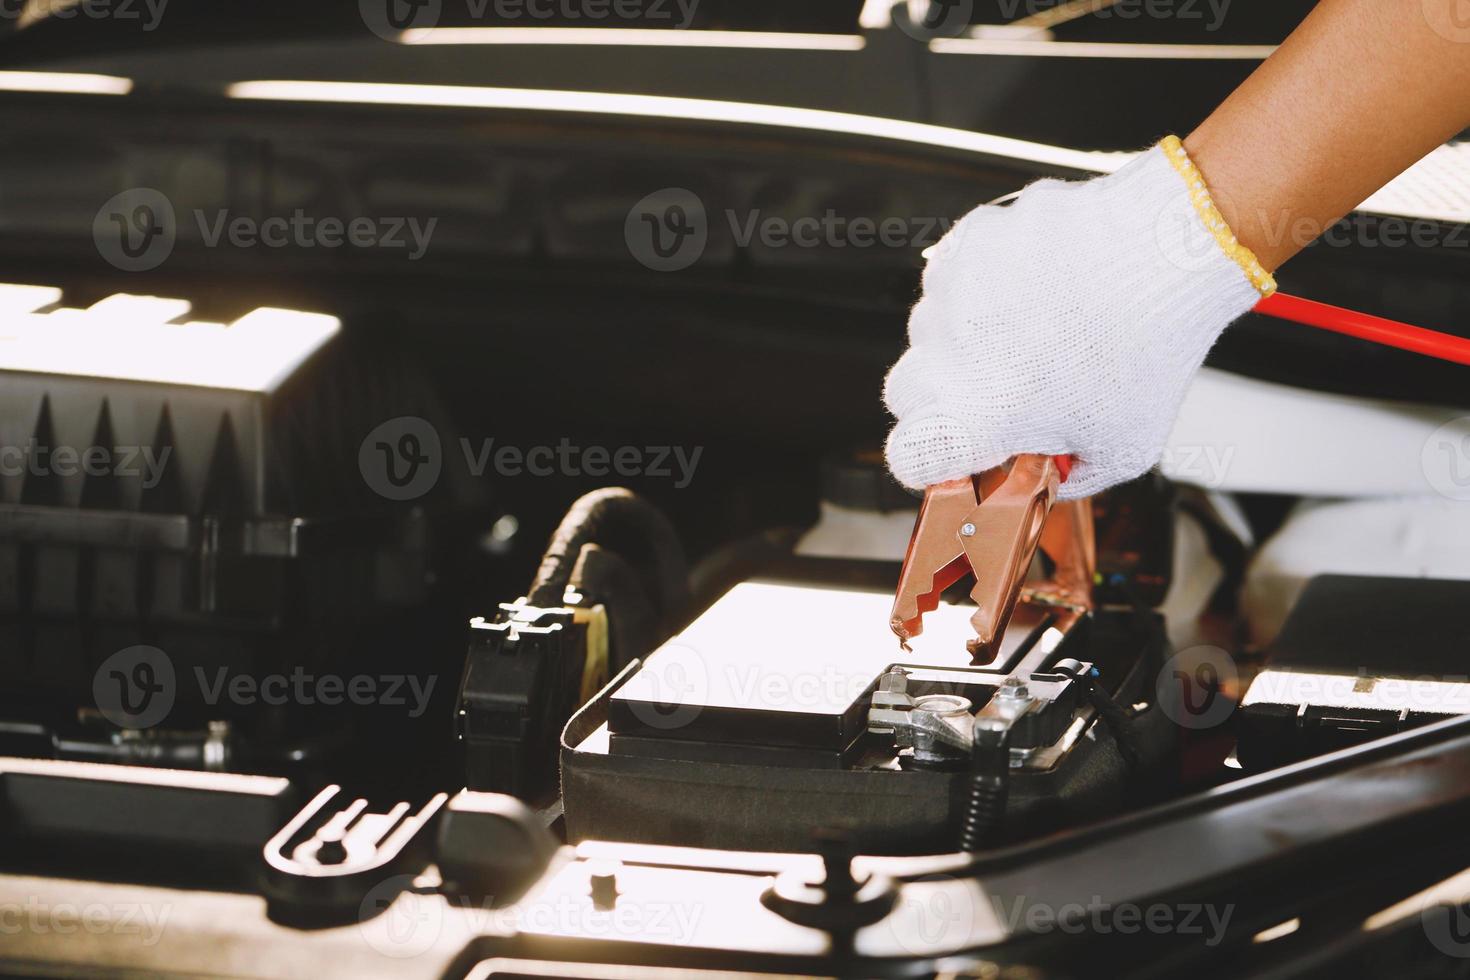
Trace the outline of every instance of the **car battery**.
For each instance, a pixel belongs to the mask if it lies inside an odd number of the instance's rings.
[[[1158,617],[1134,610],[1094,612],[1064,634],[1044,609],[1020,603],[993,662],[975,667],[966,650],[972,607],[941,603],[910,651],[901,650],[887,627],[892,594],[850,583],[861,576],[842,575],[835,584],[777,577],[738,584],[679,635],[627,670],[571,719],[562,737],[562,785],[568,835],[725,848],[800,851],[820,828],[851,828],[869,849],[899,853],[953,849],[969,777],[969,761],[896,736],[882,706],[899,700],[924,709],[957,710],[983,719],[996,708],[1003,689],[1020,686],[1029,714],[1011,733],[1008,823],[1033,831],[1066,814],[1103,812],[1124,790],[1123,765],[1112,737],[1079,687],[1049,668],[1069,658],[1088,659],[1114,694],[1133,703],[1153,676],[1163,643]],[[1162,714],[1154,710],[1138,721],[1147,726]]]

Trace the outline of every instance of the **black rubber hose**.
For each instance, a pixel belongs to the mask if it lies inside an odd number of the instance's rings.
[[[556,607],[563,604],[563,595],[585,544],[594,544],[621,557],[638,572],[647,596],[657,605],[660,616],[672,623],[679,619],[688,602],[688,571],[683,550],[674,527],[659,509],[626,488],[603,488],[587,494],[575,501],[554,533],[527,596],[533,606]]]
[[[595,544],[588,544],[583,547],[572,577],[571,585],[590,601],[602,603],[607,608],[610,633],[609,672],[616,675],[632,658],[645,656],[666,638],[671,625],[663,622],[635,569],[617,554],[606,550]]]

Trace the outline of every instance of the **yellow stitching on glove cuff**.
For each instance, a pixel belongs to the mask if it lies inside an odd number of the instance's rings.
[[[1200,171],[1190,158],[1178,137],[1171,135],[1163,139],[1160,145],[1176,171],[1185,182],[1194,208],[1207,229],[1211,232],[1225,254],[1237,263],[1262,297],[1270,296],[1278,287],[1273,277],[1260,263],[1252,251],[1238,241],[1214,203]]]

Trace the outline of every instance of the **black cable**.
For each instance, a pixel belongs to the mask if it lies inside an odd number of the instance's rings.
[[[634,568],[618,554],[590,543],[583,546],[571,579],[571,586],[590,602],[603,604],[608,612],[609,642],[608,669],[610,674],[617,674],[632,658],[645,656],[665,639],[671,624],[665,624]]]
[[[587,494],[575,501],[554,533],[528,593],[528,602],[535,607],[557,607],[563,604],[563,595],[585,545],[594,544],[621,557],[638,573],[646,595],[653,601],[664,621],[678,620],[688,601],[688,572],[682,547],[671,523],[655,506],[625,488],[603,488]]]
[[[1133,717],[1130,711],[1118,703],[1098,682],[1098,670],[1094,667],[1084,671],[1081,662],[1069,658],[1059,662],[1052,668],[1053,672],[1064,674],[1080,685],[1084,694],[1109,730],[1121,756],[1130,768],[1138,768],[1142,754],[1137,735],[1132,725]]]

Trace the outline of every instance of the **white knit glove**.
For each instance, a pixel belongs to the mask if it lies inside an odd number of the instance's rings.
[[[1072,455],[1076,460],[1060,497],[1083,497],[1142,474],[1157,462],[1190,381],[1222,330],[1275,288],[1271,277],[1230,233],[1179,141],[1171,137],[1111,175],[1083,182],[1044,180],[1029,185],[1010,207],[983,206],[964,216],[930,252],[923,278],[923,296],[911,312],[908,349],[886,378],[885,403],[898,421],[887,442],[888,465],[899,482],[914,489],[990,469],[1019,453]]]

